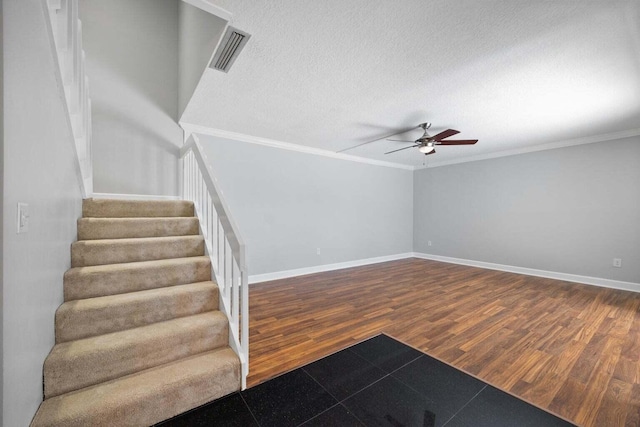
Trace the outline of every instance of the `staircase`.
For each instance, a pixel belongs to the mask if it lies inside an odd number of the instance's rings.
[[[71,247],[71,268],[64,275],[64,302],[56,312],[55,323],[56,344],[44,362],[44,400],[34,418],[31,426],[148,426],[240,389],[241,385],[240,359],[229,346],[229,321],[219,310],[218,287],[211,279],[211,268],[192,203],[184,201],[133,201],[86,199],[83,204],[83,218],[78,220],[78,240]]]

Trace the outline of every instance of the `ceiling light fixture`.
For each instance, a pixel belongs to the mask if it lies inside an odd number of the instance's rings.
[[[434,151],[435,148],[432,143],[428,143],[425,145],[420,146],[419,151],[422,153],[426,154],[431,152]]]

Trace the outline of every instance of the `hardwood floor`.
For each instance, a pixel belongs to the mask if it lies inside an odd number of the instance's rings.
[[[379,333],[383,332],[504,390],[580,425],[589,426],[640,426],[640,294],[515,274],[418,259],[402,260],[252,285],[250,289],[250,368],[249,385],[254,385]]]

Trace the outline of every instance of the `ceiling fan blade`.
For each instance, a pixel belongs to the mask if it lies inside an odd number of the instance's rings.
[[[365,142],[337,151],[336,152],[336,153],[340,153],[346,151],[368,144],[385,139],[389,137],[402,134],[414,129],[418,127],[419,126],[412,126],[414,127],[403,129],[401,130],[392,134],[386,135],[379,138]],[[410,142],[415,142],[413,141],[407,141]]]
[[[420,146],[417,144],[412,146],[402,148],[388,152],[387,152],[383,154],[388,154],[407,149],[416,147]]]
[[[451,129],[449,129],[442,132],[441,132],[434,136],[430,137],[431,140],[438,141],[454,135],[460,133],[459,131]]]
[[[474,144],[478,142],[478,140],[447,140],[443,141],[438,141],[434,144],[439,145],[469,145]]]
[[[435,148],[434,150],[430,151],[432,152],[425,153],[425,156],[428,155],[437,153],[436,152]]]
[[[387,141],[402,142],[408,142],[413,143],[416,141],[412,140],[402,140],[390,139],[386,139]]]

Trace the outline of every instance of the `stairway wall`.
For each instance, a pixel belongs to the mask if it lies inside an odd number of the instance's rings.
[[[106,193],[158,195],[178,195],[177,161],[182,140],[182,131],[178,124],[178,0],[82,0],[80,4],[80,15],[83,25],[83,42],[87,57],[87,72],[89,77],[93,111],[93,145],[94,191]]]
[[[75,239],[76,221],[81,211],[80,181],[77,176],[72,139],[63,108],[61,93],[57,85],[51,44],[48,36],[43,5],[41,1],[3,0],[4,93],[3,202],[2,295],[3,405],[2,426],[24,426],[28,425],[42,399],[42,369],[44,360],[54,343],[54,312],[63,300],[62,278],[70,263],[69,246]],[[28,233],[16,234],[16,207],[18,201],[29,203],[30,223]]]

